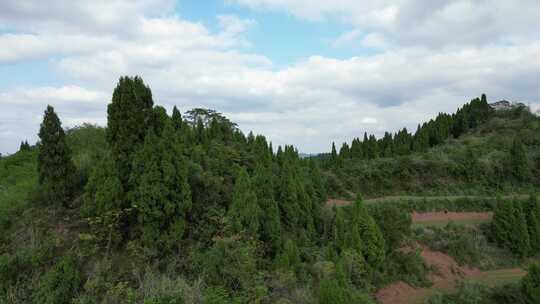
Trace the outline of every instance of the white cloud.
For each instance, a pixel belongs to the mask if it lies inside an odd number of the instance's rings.
[[[37,135],[44,110],[47,105],[52,105],[60,116],[64,127],[74,126],[85,122],[105,124],[106,120],[106,106],[110,101],[110,94],[91,90],[76,86],[65,86],[61,87],[38,87],[16,88],[9,91],[0,93],[0,102],[3,110],[0,114],[0,153],[13,152],[18,149],[20,141],[27,140],[33,143],[37,140]]]
[[[494,99],[502,98],[539,102],[540,42],[535,37],[535,30],[518,33],[530,19],[531,12],[524,12],[524,21],[509,25],[503,32],[494,10],[506,8],[501,1],[493,1],[494,8],[486,9],[483,2],[445,1],[423,2],[426,14],[417,1],[392,3],[385,1],[363,2],[343,0],[333,1],[242,0],[253,8],[285,9],[292,14],[311,19],[338,18],[353,25],[353,29],[338,39],[337,44],[354,42],[386,51],[375,55],[365,55],[344,59],[316,56],[308,57],[292,65],[278,69],[265,56],[251,53],[243,34],[257,23],[228,15],[218,16],[219,30],[212,31],[202,24],[184,20],[170,12],[168,1],[161,1],[156,8],[148,1],[138,1],[134,7],[125,8],[126,1],[97,1],[96,7],[88,7],[76,1],[61,8],[62,12],[46,17],[42,2],[3,2],[0,6],[0,24],[17,27],[18,31],[0,36],[0,62],[26,61],[30,58],[50,58],[58,72],[78,85],[16,88],[0,92],[0,101],[3,111],[0,115],[0,152],[14,151],[19,141],[26,138],[35,140],[43,109],[49,103],[55,106],[66,126],[87,121],[105,124],[107,104],[119,75],[141,75],[153,90],[155,102],[169,108],[176,104],[185,110],[195,106],[211,107],[223,112],[239,123],[242,130],[266,134],[275,144],[295,143],[304,152],[327,151],[332,141],[339,142],[363,135],[364,131],[380,135],[387,130],[395,131],[404,126],[414,130],[417,123],[430,118],[441,111],[451,112],[468,100],[484,92]],[[511,39],[512,43],[501,45],[482,39],[497,32],[494,39]],[[462,30],[475,22],[477,17],[486,26],[481,30]],[[119,8],[124,10],[118,20],[108,17]],[[464,9],[479,9],[472,15],[458,16]],[[535,11],[536,3],[523,1],[523,6]],[[458,39],[452,40],[455,31],[464,31]],[[465,24],[451,28],[457,19]],[[444,37],[455,44],[439,43]],[[51,7],[57,7],[61,1],[51,1]],[[515,16],[515,10],[508,8],[509,16]],[[418,46],[409,43],[418,36]],[[444,30],[448,31],[447,36],[437,37]]]
[[[508,43],[539,38],[540,34],[540,2],[535,0],[527,0],[511,1],[503,0],[481,1],[459,0],[452,1],[394,0],[380,0],[368,1],[346,0],[329,1],[323,0],[228,0],[254,9],[268,9],[285,11],[300,18],[315,20],[337,19],[367,33],[374,33],[399,46],[407,46],[442,47],[460,45],[483,45],[501,43]]]

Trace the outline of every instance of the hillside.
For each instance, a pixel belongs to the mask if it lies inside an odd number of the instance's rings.
[[[456,195],[488,195],[492,196],[496,193],[526,193],[540,186],[539,158],[540,144],[540,119],[529,112],[526,107],[517,105],[513,108],[502,110],[492,110],[486,119],[456,137],[452,136],[422,151],[415,151],[414,146],[418,133],[410,135],[409,152],[391,156],[381,155],[370,159],[354,157],[350,152],[343,155],[343,148],[333,162],[330,154],[320,157],[327,181],[329,195],[350,199],[353,193],[360,193],[367,197],[375,197],[408,195],[427,196]],[[523,149],[525,156],[522,160],[516,160],[515,151]],[[380,138],[379,147],[385,140]],[[524,168],[523,172],[519,171],[520,166]]]
[[[442,299],[458,297],[471,290],[502,304],[510,297],[533,296],[535,292],[518,286],[537,286],[535,264],[540,246],[540,204],[534,195],[512,195],[535,188],[539,120],[522,108],[506,112],[481,112],[466,121],[475,125],[458,131],[456,138],[423,142],[401,131],[401,147],[363,157],[304,157],[292,146],[273,148],[263,135],[243,134],[236,124],[215,110],[196,108],[182,114],[175,106],[171,114],[154,103],[150,88],[139,78],[122,77],[114,90],[106,128],[85,124],[65,131],[53,107],[47,106],[39,132],[40,142],[32,147],[24,140],[18,153],[0,158],[0,303],[79,304],[110,303],[174,304],[303,303],[307,304],[394,303],[396,298],[405,303],[436,297]],[[361,195],[341,207],[327,205],[327,190],[334,196],[348,197],[354,192],[377,198],[364,201]],[[465,109],[487,109],[480,99]],[[453,116],[441,115],[438,121],[449,127]],[[496,282],[485,286],[470,285],[469,280]],[[456,291],[455,281],[464,281],[457,295],[439,294]],[[508,157],[517,153],[525,158],[525,165]],[[415,195],[438,194],[438,198],[426,200]],[[438,123],[427,123],[424,130],[437,130]],[[404,149],[407,140],[417,148]],[[495,198],[494,189],[505,193]],[[452,134],[435,132],[442,138]],[[379,198],[388,194],[404,196]]]

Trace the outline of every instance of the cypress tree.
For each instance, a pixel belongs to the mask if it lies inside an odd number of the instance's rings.
[[[373,218],[369,214],[360,195],[358,195],[353,210],[353,223],[358,227],[353,227],[354,231],[351,233],[358,233],[360,237],[361,241],[362,252],[367,263],[374,268],[381,266],[385,258],[385,246],[384,239],[380,230]]]
[[[196,123],[195,130],[194,128],[195,136],[196,140],[198,144],[202,144],[202,145],[206,144],[206,132],[204,123],[202,119],[200,118],[199,118]]]
[[[152,121],[151,126],[152,126],[155,133],[159,136],[160,136],[163,131],[168,120],[170,119],[167,113],[165,108],[161,106],[155,106],[152,111]]]
[[[260,236],[262,241],[269,243],[271,248],[270,252],[274,252],[280,247],[281,235],[281,224],[278,204],[274,198],[273,180],[270,169],[260,164],[258,164],[255,170],[253,181],[253,184],[261,213],[260,228]]]
[[[278,258],[278,265],[285,269],[291,270],[295,272],[297,271],[299,267],[301,262],[300,251],[295,241],[291,239],[287,239],[284,244],[283,250]]]
[[[112,156],[117,166],[121,181],[125,190],[128,190],[128,183],[134,154],[144,142],[145,135],[153,120],[153,103],[151,90],[146,86],[141,78],[121,77],[113,93],[112,100],[107,109],[108,117],[108,124],[106,136],[112,152]]]
[[[283,163],[281,177],[281,184],[279,190],[279,201],[280,212],[282,216],[282,224],[283,224],[293,231],[299,228],[300,219],[302,211],[300,205],[298,184],[296,182],[291,162],[286,159]]]
[[[334,207],[335,211],[334,237],[335,246],[339,251],[343,251],[348,248],[348,244],[347,239],[348,235],[347,231],[348,231],[346,220],[342,208],[338,208]]]
[[[339,155],[342,160],[350,158],[350,149],[347,143],[345,142],[344,142],[341,147],[340,150]]]
[[[520,202],[516,201],[504,203],[500,201],[494,213],[492,228],[493,236],[501,247],[508,249],[518,256],[523,257],[527,256],[530,252],[530,242],[526,218]]]
[[[337,152],[334,141],[333,143],[332,141],[331,158],[332,165],[337,165],[338,159],[338,157]]]
[[[319,304],[346,304],[351,303],[349,294],[345,288],[339,284],[339,280],[335,278],[331,277],[325,277],[321,282],[319,288]]]
[[[259,218],[261,215],[256,195],[252,188],[251,181],[246,169],[243,167],[238,170],[236,177],[231,206],[228,212],[228,216],[231,223],[232,232],[237,233],[246,232],[251,236],[256,237],[259,230],[260,224]]]
[[[38,180],[45,200],[50,204],[59,204],[67,206],[72,197],[74,189],[74,177],[75,167],[71,159],[71,153],[66,143],[64,131],[61,126],[61,123],[52,106],[49,105],[45,111],[44,117],[40,127],[39,133],[40,143],[37,163],[38,175]]]
[[[520,139],[515,138],[512,145],[510,152],[509,167],[509,172],[513,177],[519,181],[523,181],[527,180],[530,176],[530,166],[529,161],[526,154],[525,148]]]
[[[513,250],[517,255],[521,257],[525,257],[529,255],[531,249],[530,245],[530,241],[526,219],[521,202],[515,201],[513,204],[514,218],[515,220],[514,231],[513,235],[515,236],[513,244]]]
[[[531,251],[533,253],[540,253],[540,204],[536,194],[531,194],[524,211],[527,221],[528,230],[530,239]]]
[[[27,141],[21,141],[21,142],[20,146],[19,151],[28,151],[30,150],[30,146]]]
[[[172,118],[173,125],[176,130],[179,131],[184,127],[184,123],[180,112],[175,105],[173,108],[172,115],[171,120]]]
[[[137,211],[137,218],[142,235],[143,244],[149,248],[169,250],[174,248],[182,238],[186,228],[186,217],[192,206],[191,192],[187,176],[187,164],[182,155],[182,148],[172,123],[167,123],[163,132],[163,138],[158,137],[152,129],[147,136],[143,146],[134,157],[132,175],[130,181],[133,186],[130,197],[133,206]]]
[[[524,295],[525,303],[530,304],[536,304],[540,303],[540,264],[534,263],[530,266],[529,266],[527,275],[523,278],[521,283],[523,295]]]
[[[500,247],[506,248],[510,248],[513,241],[513,237],[512,232],[514,228],[514,219],[513,204],[510,202],[504,202],[501,198],[497,198],[497,205],[495,209],[491,226],[492,228],[492,234],[494,238]]]

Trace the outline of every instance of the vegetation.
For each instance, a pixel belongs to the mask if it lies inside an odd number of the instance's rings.
[[[528,273],[518,282],[489,287],[481,284],[470,282],[466,282],[461,284],[456,292],[448,295],[437,295],[429,299],[427,303],[431,304],[448,303],[462,303],[485,304],[498,304],[509,303],[528,304],[539,303],[540,299],[540,268],[538,264],[532,264],[528,269]]]
[[[540,228],[539,224],[540,206],[536,195],[531,195],[529,200],[525,204],[515,201],[511,201],[506,203],[500,202],[495,210],[492,226],[492,236],[501,247],[508,249],[517,255],[523,257],[538,254],[537,248],[539,248],[538,239]]]
[[[498,192],[523,194],[540,187],[538,153],[540,145],[540,121],[522,104],[515,105],[510,111],[493,111],[485,101],[485,96],[470,102],[453,114],[440,113],[435,119],[421,125],[413,135],[404,129],[393,135],[387,133],[383,138],[377,139],[373,136],[364,135],[364,140],[354,139],[349,149],[346,143],[339,153],[323,154],[316,158],[323,169],[329,195],[349,199],[352,193],[361,193],[367,197],[379,197],[393,195],[419,195],[434,196],[457,195],[493,195]]]
[[[237,125],[215,110],[196,108],[182,114],[175,106],[170,116],[164,108],[154,104],[151,90],[140,77],[121,77],[107,109],[108,123],[106,128],[85,124],[65,131],[53,107],[47,106],[39,133],[40,140],[34,147],[23,141],[18,153],[0,158],[0,303],[142,303],[147,304],[206,303],[375,303],[374,292],[398,280],[417,287],[430,286],[431,267],[426,264],[415,244],[419,243],[452,256],[460,263],[487,269],[522,265],[524,258],[532,256],[540,249],[540,208],[535,194],[524,198],[518,190],[535,187],[538,180],[538,155],[534,150],[540,143],[537,118],[520,106],[506,114],[492,111],[485,96],[468,103],[454,114],[439,114],[436,119],[419,126],[413,135],[405,129],[378,139],[368,134],[337,150],[334,143],[330,154],[304,159],[293,146],[273,147],[264,136],[241,132]],[[412,228],[411,211],[494,211],[493,223],[478,227]],[[520,286],[498,289],[464,286],[462,299],[493,298],[509,299],[519,294],[535,303],[538,290],[538,266],[532,266]],[[370,195],[431,193],[444,194],[440,199],[421,197],[398,197],[367,204],[359,193]],[[355,202],[347,206],[328,208],[326,195],[355,196]],[[493,192],[510,189],[508,196],[493,198]],[[494,132],[517,135],[511,142]],[[473,196],[445,197],[448,193],[477,195]],[[491,196],[477,196],[489,191]]]

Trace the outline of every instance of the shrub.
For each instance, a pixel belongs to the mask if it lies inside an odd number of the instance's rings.
[[[42,277],[40,280],[38,289],[35,295],[35,303],[52,304],[68,304],[72,302],[72,300],[81,286],[82,282],[82,278],[76,259],[70,255],[65,256],[47,272]]]
[[[522,280],[522,289],[526,304],[535,304],[540,303],[540,264],[536,263],[530,266],[527,274]]]

